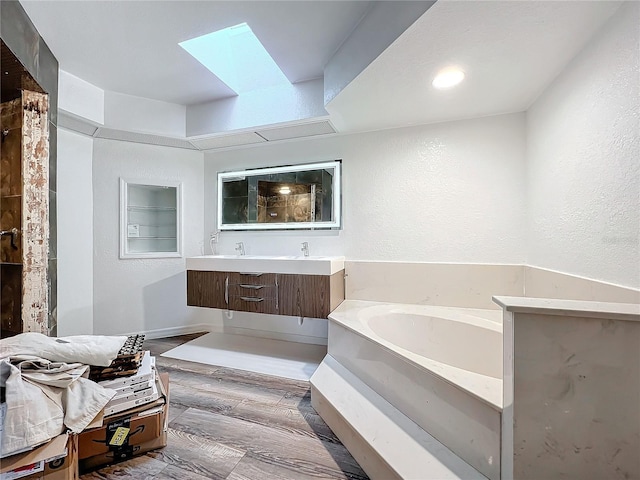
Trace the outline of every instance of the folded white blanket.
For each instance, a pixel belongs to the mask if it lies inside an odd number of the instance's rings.
[[[48,337],[40,333],[27,332],[0,341],[0,358],[13,357],[21,355],[31,355],[47,359],[54,362],[79,363],[98,366],[109,366],[116,357],[126,340],[127,336],[99,336],[87,335],[63,337]]]

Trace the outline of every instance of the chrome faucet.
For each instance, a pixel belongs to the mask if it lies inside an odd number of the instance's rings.
[[[245,255],[245,251],[243,242],[237,242],[236,245],[235,250],[239,252],[239,255],[243,256]]]
[[[303,242],[302,245],[301,250],[306,258],[307,257],[309,256],[309,246],[308,242]]]

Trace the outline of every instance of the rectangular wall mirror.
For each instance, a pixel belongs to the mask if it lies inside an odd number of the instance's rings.
[[[339,229],[341,225],[341,160],[331,162],[255,169],[218,173],[218,198],[217,213],[219,230],[265,230],[288,229]]]

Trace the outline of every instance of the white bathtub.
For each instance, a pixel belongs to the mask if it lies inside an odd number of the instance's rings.
[[[328,356],[345,368],[400,412],[482,474],[491,479],[500,479],[500,419],[502,408],[502,373],[503,355],[501,311],[432,306],[392,304],[347,300],[329,316]]]

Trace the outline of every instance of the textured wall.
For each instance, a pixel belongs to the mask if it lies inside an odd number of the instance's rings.
[[[184,258],[119,259],[119,177],[136,181],[183,181],[183,228],[184,236],[183,253],[185,257],[200,254],[202,246],[203,190],[203,153],[171,148],[108,140],[96,139],[94,143],[93,186],[94,210],[94,334],[118,334],[142,331],[168,329],[201,323],[198,309],[189,309],[186,304],[186,278]]]
[[[639,32],[640,4],[631,1],[622,7],[527,112],[528,264],[634,288],[640,288],[640,133],[639,58]]]
[[[524,260],[524,114],[516,114],[474,120],[276,144],[207,154],[205,162],[205,234],[215,230],[216,193],[216,172],[249,167],[292,164],[343,158],[343,195],[344,229],[338,232],[223,232],[220,236],[220,253],[234,253],[234,242],[243,241],[248,254],[299,254],[301,241],[309,241],[312,255],[337,254],[352,260],[384,260],[521,264]]]

